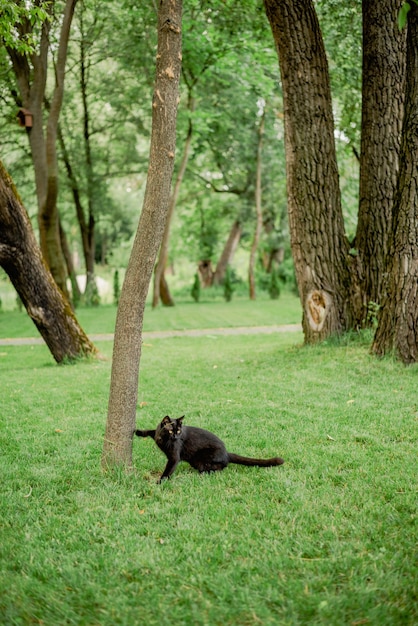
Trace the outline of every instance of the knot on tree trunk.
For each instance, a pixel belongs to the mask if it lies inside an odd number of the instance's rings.
[[[308,293],[305,303],[305,310],[309,325],[312,330],[320,333],[323,328],[331,306],[331,299],[328,293],[322,290],[313,290]]]

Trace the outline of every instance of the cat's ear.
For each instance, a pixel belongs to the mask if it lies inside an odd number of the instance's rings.
[[[182,424],[183,420],[185,416],[184,415],[179,418],[177,420],[178,423]]]
[[[163,418],[163,419],[161,423],[163,424],[161,425],[164,425],[168,424],[172,422],[171,418],[167,415]]]

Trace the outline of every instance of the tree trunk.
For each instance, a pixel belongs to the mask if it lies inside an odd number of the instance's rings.
[[[93,276],[94,280],[95,236],[95,221],[94,216],[90,213],[88,221],[86,221],[84,208],[81,199],[81,194],[78,181],[74,172],[60,127],[58,129],[58,136],[61,148],[62,156],[71,188],[78,223],[80,231],[85,267],[86,277]]]
[[[72,303],[74,307],[80,302],[81,294],[78,284],[72,256],[70,248],[66,234],[61,222],[61,220],[59,225],[60,231],[60,237],[62,250],[65,258],[68,276],[70,280],[72,289]]]
[[[4,268],[29,314],[49,348],[55,360],[59,363],[67,359],[71,359],[98,354],[95,348],[79,325],[68,303],[58,288],[46,266],[33,232],[29,218],[20,200],[10,177],[0,161],[0,265]]]
[[[174,306],[174,301],[170,293],[168,285],[165,278],[165,270],[167,266],[169,247],[170,229],[181,186],[186,170],[189,157],[192,135],[192,122],[190,117],[188,131],[183,149],[183,153],[172,194],[170,198],[170,204],[159,256],[154,275],[154,285],[152,305],[154,309],[158,305],[160,298],[164,306]],[[194,99],[189,96],[188,109],[191,113],[194,109]]]
[[[312,0],[263,0],[272,29],[279,57],[283,91],[288,207],[291,243],[299,292],[303,308],[303,327],[306,344],[321,340],[333,334],[339,334],[351,327],[350,303],[350,278],[347,261],[349,246],[346,239],[342,213],[334,138],[334,129],[328,67],[322,37]]]
[[[385,260],[387,256],[392,222],[392,212],[399,168],[399,157],[404,101],[406,28],[400,32],[397,26],[397,16],[403,0],[363,0],[363,76],[362,99],[362,121],[359,210],[357,232],[353,246],[357,249],[360,278],[361,307],[357,314],[357,325],[362,325],[367,318],[367,308],[370,302],[381,304]]]
[[[406,364],[415,363],[418,358],[418,254],[417,235],[418,213],[418,6],[411,2],[411,8],[408,14],[407,39],[407,53],[405,111],[402,134],[399,177],[393,212],[393,228],[386,272],[387,280],[386,289],[372,350],[376,355],[383,355],[394,350],[397,356]]]
[[[242,234],[242,226],[240,220],[235,220],[231,228],[228,238],[216,267],[212,280],[212,284],[221,284],[224,279],[228,265],[231,263]]]
[[[211,260],[201,260],[198,264],[198,274],[202,287],[205,288],[211,287],[213,283],[214,270],[213,269]]]
[[[152,125],[149,166],[143,207],[120,298],[116,323],[108,414],[101,466],[105,469],[117,466],[132,467],[132,438],[135,426],[143,319],[145,304],[156,256],[162,240],[169,207],[171,181],[174,163],[177,108],[181,62],[181,0],[160,0],[158,11],[158,44],[156,62],[156,76],[152,108]]]
[[[249,296],[251,300],[256,300],[255,277],[255,264],[257,251],[263,224],[262,207],[262,187],[261,182],[262,158],[262,141],[263,137],[265,112],[263,111],[258,131],[258,139],[256,165],[255,205],[256,211],[256,225],[250,253],[249,268]]]
[[[90,132],[90,118],[87,95],[87,85],[88,63],[86,56],[86,43],[84,33],[84,27],[83,12],[81,12],[80,19],[80,26],[82,33],[82,38],[80,44],[80,88],[82,100],[83,120],[83,130],[84,146],[86,169],[87,191],[88,218],[84,223],[85,236],[83,238],[83,244],[86,267],[86,279],[85,296],[87,300],[91,299],[91,294],[97,291],[94,262],[95,258],[95,207],[96,185],[93,162],[91,151]],[[86,304],[92,304],[91,300]]]

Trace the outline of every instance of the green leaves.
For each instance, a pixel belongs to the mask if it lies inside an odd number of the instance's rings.
[[[411,8],[411,4],[408,2],[404,2],[401,7],[398,16],[398,24],[399,30],[402,30],[405,26],[407,21],[407,17],[409,12]],[[418,7],[418,0],[412,0],[412,2],[414,2]]]
[[[405,27],[407,19],[408,12],[410,11],[411,7],[409,3],[408,2],[404,2],[401,7],[398,16],[398,24],[399,30],[401,30]]]
[[[47,9],[49,2],[40,2],[38,6],[30,2],[23,6],[19,3],[8,0],[0,0],[0,39],[6,47],[13,49],[22,54],[33,52],[36,47],[37,43],[36,31],[49,17]],[[25,25],[24,29],[21,25]]]

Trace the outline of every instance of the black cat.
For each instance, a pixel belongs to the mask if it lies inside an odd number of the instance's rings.
[[[228,452],[223,442],[214,434],[204,429],[183,425],[184,416],[173,420],[169,416],[165,416],[161,423],[153,430],[135,430],[135,434],[140,437],[152,437],[167,457],[167,464],[159,481],[172,475],[180,461],[185,461],[200,472],[210,472],[223,470],[230,463],[251,466],[269,467],[284,464],[284,459],[277,457],[266,459],[257,459],[245,457]]]

